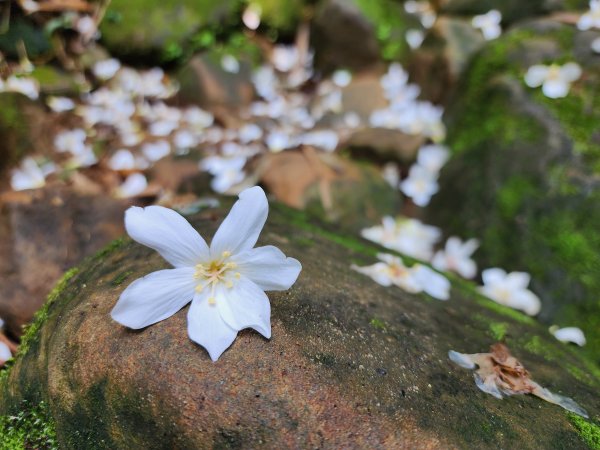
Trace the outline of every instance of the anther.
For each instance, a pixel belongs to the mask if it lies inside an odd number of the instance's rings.
[[[208,299],[208,303],[211,305],[215,305],[216,303],[216,301],[214,297],[209,297]]]

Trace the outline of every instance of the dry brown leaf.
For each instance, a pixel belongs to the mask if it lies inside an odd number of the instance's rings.
[[[510,354],[509,350],[503,343],[497,343],[491,346],[490,353],[464,354],[453,351],[449,351],[449,358],[461,367],[469,369],[476,369],[474,375],[476,383],[479,389],[501,400],[504,395],[508,396],[518,394],[533,394],[551,403],[557,404],[565,409],[587,418],[587,412],[570,398],[555,394],[544,388],[530,378],[530,374],[518,360]]]

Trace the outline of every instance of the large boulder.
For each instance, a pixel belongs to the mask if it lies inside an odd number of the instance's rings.
[[[123,233],[123,213],[128,203],[102,195],[93,196],[77,194],[66,188],[54,187],[16,193],[7,192],[0,196],[0,275],[2,282],[0,286],[0,316],[5,322],[6,331],[13,337],[21,336],[24,325],[30,322],[35,312],[42,306],[47,295],[65,270],[84,258],[96,252]]]
[[[112,0],[100,28],[103,43],[111,54],[127,60],[144,64],[165,62],[180,58],[201,42],[194,41],[201,30],[231,21],[237,7],[237,2],[233,0],[195,0],[175,1],[153,0],[149,1],[139,0]]]
[[[483,244],[476,254],[481,264],[531,272],[533,290],[541,296],[543,304],[540,319],[548,324],[580,326],[588,337],[587,351],[600,363],[600,234],[597,227],[600,222],[600,95],[600,57],[592,52],[589,44],[598,33],[577,31],[575,27],[541,19],[516,28],[490,44],[476,58],[465,75],[447,112],[448,143],[455,155],[442,172],[439,191],[428,210],[428,220],[439,225],[449,234],[480,238]],[[583,77],[572,86],[567,98],[553,99],[545,97],[540,89],[531,89],[524,84],[524,76],[530,65],[554,62],[577,61],[583,68]]]
[[[478,448],[587,448],[586,440],[599,426],[531,396],[512,397],[501,401],[478,390],[470,373],[451,364],[446,353],[451,349],[469,353],[487,350],[489,344],[502,339],[533,374],[535,380],[552,390],[572,397],[597,418],[599,375],[576,351],[557,341],[534,320],[478,296],[470,283],[454,281],[451,301],[443,302],[381,286],[350,269],[351,263],[371,264],[380,248],[359,239],[332,232],[315,224],[302,213],[274,205],[259,244],[274,244],[302,262],[303,270],[297,283],[287,292],[271,293],[273,339],[267,340],[249,329],[240,333],[232,347],[215,362],[186,336],[186,308],[168,319],[140,331],[130,331],[111,320],[109,313],[123,289],[135,279],[168,265],[154,252],[125,238],[65,275],[24,340],[19,355],[9,371],[0,372],[0,425],[5,417],[35,417],[62,449],[108,448]],[[227,210],[217,210],[190,217],[191,222],[205,237],[213,234]]]

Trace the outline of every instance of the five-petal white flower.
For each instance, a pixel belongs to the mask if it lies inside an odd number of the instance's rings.
[[[439,187],[437,181],[437,174],[431,172],[417,163],[410,168],[408,178],[402,181],[399,186],[402,192],[407,196],[411,198],[416,205],[423,207],[429,204],[431,197],[438,192]]]
[[[523,272],[512,272],[508,274],[502,269],[496,268],[491,268],[483,271],[481,276],[485,285],[479,288],[480,292],[498,303],[523,311],[527,314],[533,316],[539,313],[541,306],[540,299],[532,292],[527,287],[530,281],[530,275]]]
[[[210,247],[185,219],[174,211],[160,206],[133,207],[126,211],[125,224],[128,234],[136,241],[154,249],[175,268],[154,272],[132,283],[121,295],[111,314],[114,320],[130,328],[140,329],[170,317],[192,300],[188,313],[188,333],[191,339],[205,348],[214,362],[230,346],[241,329],[252,328],[267,338],[271,337],[270,304],[264,290],[288,290],[296,280],[301,270],[301,264],[295,259],[287,257],[274,246],[254,247],[267,218],[268,204],[264,191],[259,187],[252,187],[241,192],[238,200],[213,237]]]
[[[472,22],[473,27],[477,28],[481,30],[483,35],[486,40],[491,40],[495,39],[500,36],[502,32],[501,26],[502,14],[497,10],[491,10],[487,13],[482,15],[478,15],[473,17]]]
[[[583,31],[589,30],[595,28],[600,30],[600,0],[590,0],[589,7],[591,8],[586,13],[582,14],[577,23],[577,28]]]
[[[452,271],[457,273],[463,277],[469,279],[473,278],[477,273],[477,268],[476,264],[470,257],[478,247],[480,243],[475,239],[471,239],[465,242],[456,237],[451,237],[446,241],[445,249],[436,252],[432,260],[432,265],[437,269],[443,271]]]
[[[542,91],[548,98],[563,98],[568,94],[571,84],[580,78],[582,74],[582,69],[577,63],[571,62],[561,66],[556,64],[548,66],[544,65],[534,65],[529,68],[525,76],[525,83],[530,87],[534,88],[542,86]]]

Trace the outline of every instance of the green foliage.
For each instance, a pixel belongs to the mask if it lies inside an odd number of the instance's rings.
[[[55,430],[53,422],[51,418],[47,404],[43,402],[34,407],[23,401],[20,412],[15,415],[0,416],[0,450],[14,450],[37,449],[43,450],[58,449]]]
[[[570,423],[575,427],[583,441],[588,445],[590,449],[596,450],[600,450],[600,426],[577,415],[569,412],[568,416]]]

